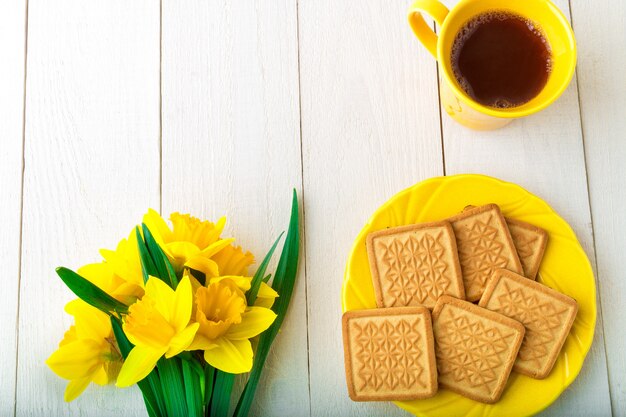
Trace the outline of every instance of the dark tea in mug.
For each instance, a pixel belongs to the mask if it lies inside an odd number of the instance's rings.
[[[451,58],[453,72],[462,89],[473,99],[483,105],[498,108],[509,108],[522,105],[538,95],[547,82],[551,69],[551,55],[549,45],[539,28],[530,21],[521,16],[504,11],[491,11],[479,15],[468,21],[457,34],[453,45]]]

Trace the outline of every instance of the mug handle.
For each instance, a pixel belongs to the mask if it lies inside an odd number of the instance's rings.
[[[434,57],[436,59],[438,59],[437,52],[437,43],[438,37],[423,18],[422,13],[430,15],[437,23],[441,27],[449,11],[442,3],[437,0],[418,0],[409,8],[408,19],[409,23],[415,35]]]

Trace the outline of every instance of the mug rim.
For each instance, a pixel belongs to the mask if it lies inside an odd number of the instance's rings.
[[[523,110],[518,110],[514,107],[506,110],[496,108],[483,105],[471,98],[463,89],[459,88],[456,79],[442,59],[444,57],[443,42],[444,35],[451,30],[448,27],[461,11],[464,6],[482,1],[482,0],[463,0],[450,10],[443,23],[440,29],[440,33],[437,40],[437,50],[438,60],[442,68],[443,76],[456,97],[457,97],[474,110],[487,115],[500,118],[517,118],[527,116],[543,110],[554,102],[566,89],[569,85],[572,79],[576,68],[577,60],[577,47],[573,31],[569,22],[561,10],[549,0],[537,0],[545,4],[551,12],[555,15],[567,34],[567,39],[571,46],[572,58],[572,63],[569,67],[567,73],[560,84],[550,96],[541,102],[534,106]]]

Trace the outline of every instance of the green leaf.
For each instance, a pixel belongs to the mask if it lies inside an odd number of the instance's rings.
[[[232,388],[234,383],[235,376],[236,375],[217,370],[215,379],[213,396],[210,407],[210,416],[227,416],[229,411]]]
[[[286,315],[296,280],[299,255],[299,220],[297,195],[294,189],[293,195],[290,221],[288,231],[277,268],[273,278],[272,287],[280,294],[271,309],[278,315],[268,330],[260,335],[259,341],[249,379],[240,397],[233,417],[243,417],[248,415],[261,374],[272,344]]]
[[[177,286],[179,282],[178,278],[174,269],[167,255],[163,252],[161,248],[159,247],[160,250],[163,263],[166,265],[167,272],[169,276],[170,280],[173,284],[173,285],[174,290]]]
[[[252,306],[256,300],[261,283],[264,281],[264,275],[268,265],[275,250],[283,234],[281,233],[272,246],[266,255],[264,259],[257,270],[251,281],[251,287],[248,291],[246,295],[247,301],[247,305]]]
[[[60,267],[55,270],[61,279],[74,294],[87,303],[109,315],[114,312],[120,314],[127,314],[128,307],[115,299],[98,287],[78,274],[64,267]]]
[[[147,410],[150,417],[166,417],[166,412],[160,388],[160,384],[158,384],[158,376],[154,369],[147,377],[137,383],[142,393]],[[121,322],[118,318],[111,316],[111,321],[112,327],[121,355],[125,359],[134,346],[127,338],[123,331]],[[153,388],[158,387],[158,391]]]
[[[200,379],[198,374],[192,365],[193,363],[197,364],[196,359],[189,360],[181,360],[183,374],[184,388],[187,404],[189,412],[189,416],[198,417],[202,417],[203,413],[203,399],[200,387]],[[202,378],[204,378],[204,374],[202,372]]]
[[[212,397],[213,390],[214,384],[215,372],[215,368],[207,364],[204,370],[205,387],[204,396],[204,404],[207,408],[209,404]]]
[[[135,229],[138,245],[139,254],[142,267],[142,271],[144,283],[148,283],[147,282],[150,276],[157,276],[158,274],[156,267],[153,261],[149,251],[144,241],[141,233],[139,227],[136,227]]]
[[[166,277],[169,282],[169,277],[168,272],[160,256],[160,248],[156,242],[153,236],[145,224],[142,223],[141,227],[142,229],[145,244],[152,259],[156,269],[156,275],[164,279],[164,281]]]
[[[162,389],[168,416],[187,416],[189,415],[187,406],[182,372],[180,364],[180,359],[173,357],[169,359],[163,358],[158,361],[157,366],[161,382]]]
[[[178,284],[178,279],[168,257],[162,249],[157,243],[152,234],[146,225],[142,223],[143,236],[149,253],[157,271],[157,276],[160,278],[175,290]]]
[[[146,225],[142,224],[141,229],[137,226],[136,232],[144,282],[145,284],[151,276],[158,278],[165,282],[165,283],[175,290],[178,284],[178,279],[169,259],[165,253],[155,240],[152,234]]]
[[[293,196],[289,228],[272,284],[272,288],[278,292],[279,296],[271,309],[277,314],[277,318],[269,329],[272,341],[278,332],[287,312],[295,284],[299,258],[299,245],[300,241],[298,203],[296,191],[294,189]]]

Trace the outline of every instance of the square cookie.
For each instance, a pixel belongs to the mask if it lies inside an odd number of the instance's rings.
[[[456,239],[465,290],[466,299],[472,301],[478,301],[484,290],[487,281],[495,269],[504,268],[520,273],[524,272],[507,226],[498,206],[493,204],[467,209],[461,213],[448,219],[452,226]]]
[[[446,294],[452,295],[458,298],[465,298],[462,276],[454,233],[449,222],[435,222],[392,228],[371,233],[367,237],[367,250],[378,307],[395,307],[419,305],[432,309],[440,296]]]
[[[548,235],[546,231],[534,225],[518,220],[506,218],[506,222],[515,247],[522,265],[524,276],[533,280],[535,279],[538,271],[547,245]]]
[[[572,298],[553,290],[548,287],[507,270],[496,270],[488,283],[486,290],[481,299],[479,305],[493,311],[498,312],[521,322],[526,328],[525,336],[514,366],[514,370],[532,377],[540,379],[547,377],[551,371],[577,314],[577,303]]]
[[[345,313],[342,320],[346,377],[350,398],[355,401],[383,401],[408,400],[428,398],[434,395],[438,388],[431,318],[429,310],[423,307],[401,307],[395,308],[350,311]]]
[[[436,358],[439,375],[438,379],[441,386],[474,400],[486,403],[495,403],[501,396],[521,345],[525,329],[521,323],[502,315],[477,306],[469,302],[460,300],[448,296],[444,296],[439,299],[432,313],[433,327],[436,346]]]

